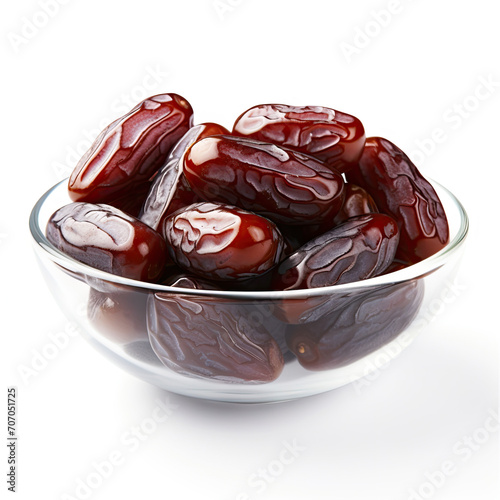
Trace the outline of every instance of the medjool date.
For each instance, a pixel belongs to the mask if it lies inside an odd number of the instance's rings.
[[[245,304],[238,301],[210,296],[158,292],[151,294],[148,300],[148,311],[147,322],[150,341],[154,351],[162,362],[177,373],[227,382],[244,383],[262,383],[274,381],[281,373],[284,364],[282,352],[263,322],[257,323],[249,318]],[[195,289],[214,288],[209,284],[207,285],[196,278],[184,277],[170,286]]]
[[[127,195],[133,196],[137,186],[147,182],[164,163],[171,149],[192,125],[193,111],[187,100],[176,94],[160,94],[144,100],[125,115],[113,122],[104,129],[78,163],[70,176],[68,187],[69,195],[73,201],[82,201],[94,203],[106,203],[113,204],[113,200],[120,199]]]
[[[393,259],[397,248],[399,237],[397,225],[391,217],[381,214],[371,214],[363,216],[353,217],[342,224],[308,242],[284,260],[276,269],[274,283],[275,289],[286,290],[322,287],[353,282],[366,279],[381,273],[389,266]]]
[[[150,188],[139,215],[139,219],[157,231],[160,228],[164,219],[179,208],[201,201],[191,190],[183,174],[183,157],[190,146],[197,141],[212,135],[228,133],[225,128],[215,123],[204,123],[193,127],[179,140],[170,153],[165,164],[158,172]],[[192,196],[185,196],[191,191]],[[178,201],[182,202],[179,207]]]
[[[181,209],[164,220],[163,234],[169,245],[169,251],[172,258],[180,267],[208,279],[225,280],[243,280],[261,275],[276,265],[281,258],[284,244],[282,236],[273,222],[253,213],[227,205],[204,202]]]
[[[233,128],[233,134],[275,144],[301,152],[319,159],[340,172],[344,172],[350,169],[360,158],[365,140],[365,133],[362,123],[354,116],[322,106],[294,106],[279,104],[262,104],[249,109],[240,116],[236,121]]]
[[[342,367],[363,358],[393,340],[408,327],[415,317],[422,303],[424,287],[422,279],[379,287],[373,291],[358,294],[352,300],[333,310],[317,321],[303,325],[291,326],[287,334],[287,343],[290,349],[296,356],[302,366],[310,370],[324,370]]]
[[[347,174],[348,181],[356,183],[367,190],[375,201],[380,212],[388,214],[396,220],[400,231],[400,241],[397,258],[414,264],[432,255],[443,248],[447,244],[449,237],[448,223],[444,209],[438,196],[433,187],[422,175],[404,152],[388,140],[377,137],[367,138],[365,147],[357,168]]]
[[[214,136],[196,142],[185,155],[184,172],[191,187],[200,197],[207,200],[231,204],[259,214],[276,222],[295,225],[318,224],[327,219],[333,218],[340,209],[344,199],[344,182],[342,176],[337,172],[328,168],[320,161],[300,153],[271,144],[244,138],[229,136]]]
[[[74,259],[100,270],[127,278],[151,282],[157,281],[161,278],[169,259],[165,242],[161,235],[142,222],[109,205],[75,202],[64,206],[55,212],[49,219],[46,230],[47,239],[57,248]]]

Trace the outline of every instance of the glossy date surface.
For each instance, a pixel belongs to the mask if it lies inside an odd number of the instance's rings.
[[[106,273],[69,263],[66,270],[60,255],[55,264],[89,288],[87,318],[96,339],[117,344],[116,351],[160,368],[157,373],[188,387],[191,383],[170,372],[200,379],[198,387],[210,387],[207,381],[258,385],[275,381],[289,362],[283,383],[301,379],[305,370],[333,370],[363,359],[398,337],[411,324],[423,302],[424,280],[399,281],[415,275],[411,270],[376,280],[368,279],[400,271],[444,248],[449,238],[445,210],[432,186],[399,147],[380,137],[366,138],[362,123],[355,117],[326,107],[264,104],[250,108],[238,117],[231,132],[214,122],[193,126],[193,111],[188,101],[176,94],[162,94],[148,98],[105,128],[72,172],[67,188],[73,202],[52,214],[46,227],[47,240],[70,258]],[[145,282],[133,284],[105,273]],[[54,256],[58,252],[45,241]]]
[[[344,195],[344,182],[341,175],[325,166],[322,162],[297,152],[274,145],[249,139],[230,136],[219,136],[206,138],[194,144],[186,154],[184,164],[184,171],[191,188],[203,199],[231,204],[262,215],[276,222],[295,225],[300,224],[320,223],[328,217],[333,218],[342,206]]]
[[[182,97],[176,94],[161,94],[146,99],[133,108],[130,112],[113,122],[104,129],[78,163],[70,176],[68,187],[69,195],[73,201],[83,201],[95,203],[111,203],[116,199],[132,193],[137,186],[149,180],[164,163],[172,147],[187,131],[192,125],[193,111],[189,103]]]
[[[139,215],[139,219],[157,231],[160,228],[165,217],[182,207],[201,200],[192,192],[183,174],[183,157],[188,148],[195,142],[209,136],[228,133],[227,129],[215,123],[205,123],[191,127],[176,144],[169,154],[165,164],[159,170],[152,183]]]
[[[233,128],[233,134],[283,146],[317,158],[339,171],[345,172],[360,159],[365,139],[365,133],[362,123],[354,116],[322,106],[294,106],[279,104],[261,104],[253,107],[244,112],[236,121]]]
[[[302,366],[310,370],[328,370],[348,365],[370,354],[393,340],[408,327],[420,309],[424,293],[424,284],[422,279],[384,286],[369,292],[360,293],[349,301],[344,302],[341,307],[335,308],[315,322],[290,327],[287,333],[287,343],[290,349],[296,356]]]
[[[274,223],[256,214],[228,205],[204,202],[191,205],[169,216],[164,223],[163,234],[169,245],[169,251],[172,258],[180,267],[205,278],[219,280],[242,280],[261,275],[276,265],[281,258],[284,244],[282,236]]]
[[[434,188],[422,175],[404,152],[388,140],[376,136],[367,139],[363,154],[357,167],[347,174],[347,179],[363,187],[371,194],[380,211],[389,215],[397,221],[401,235],[397,257],[410,263],[415,263],[432,255],[443,248],[447,244],[449,237],[448,223],[444,209]]]
[[[184,175],[182,174],[177,185],[175,192],[167,207],[158,227],[160,228],[163,226],[163,222],[166,217],[179,210],[192,204],[205,201],[196,194],[191,188]]]
[[[152,184],[150,180],[146,182],[141,183],[134,187],[133,193],[128,192],[118,198],[112,199],[112,206],[136,218],[138,218],[141,212],[143,204],[150,190]]]
[[[185,294],[154,293],[149,296],[147,322],[150,341],[153,349],[162,362],[177,373],[228,382],[245,383],[262,383],[274,381],[280,374],[284,364],[282,352],[263,322],[254,322],[245,305],[235,301],[214,297],[192,296]],[[179,281],[170,286],[196,289],[205,288],[196,278],[184,277]]]
[[[132,291],[121,291],[118,289],[113,293],[104,293],[95,289],[90,288],[87,306],[87,316],[91,324],[105,337],[115,342],[122,344],[128,344],[140,340],[148,340],[146,321],[146,303],[148,294],[146,292]]]
[[[389,266],[393,259],[396,251],[399,239],[399,233],[395,221],[390,217],[383,214],[370,214],[351,218],[333,229],[313,239],[301,247],[282,262],[275,271],[274,284],[275,289],[286,290],[322,287],[353,282],[366,279],[381,273]]]
[[[131,279],[154,282],[160,279],[169,260],[166,245],[161,235],[142,222],[109,205],[74,202],[59,209],[49,219],[46,230],[47,239],[58,249],[76,260],[100,270]]]
[[[375,202],[369,193],[361,187],[351,183],[345,183],[345,200],[341,209],[335,217],[334,222],[336,226],[351,217],[369,214],[370,213],[378,213],[379,211]]]

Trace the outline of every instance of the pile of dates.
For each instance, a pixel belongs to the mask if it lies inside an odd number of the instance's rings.
[[[422,279],[369,287],[355,292],[315,294],[309,296],[259,300],[258,292],[315,289],[360,281],[407,267],[436,253],[449,242],[446,214],[436,192],[401,149],[381,137],[366,137],[362,123],[354,116],[325,107],[270,104],[253,106],[238,117],[230,131],[216,123],[193,124],[193,109],[186,99],[176,94],[162,94],[148,98],[105,128],[76,166],[69,180],[68,192],[72,202],[53,213],[45,230],[49,241],[68,256],[90,266],[121,277],[179,288],[178,294],[131,287],[86,276],[85,281],[91,286],[87,316],[98,331],[125,345],[145,344],[155,359],[180,374],[227,382],[262,383],[278,379],[286,362],[298,361],[306,370],[328,370],[351,364],[396,338],[414,319],[423,298]],[[228,291],[251,292],[246,294],[223,294]]]

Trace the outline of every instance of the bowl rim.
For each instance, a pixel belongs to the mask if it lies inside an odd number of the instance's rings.
[[[448,196],[453,203],[460,216],[460,225],[445,247],[431,256],[406,268],[379,276],[355,282],[316,288],[278,291],[205,290],[191,289],[144,282],[115,275],[97,269],[73,259],[59,250],[49,242],[39,224],[40,213],[46,201],[55,191],[68,182],[66,177],[47,190],[34,205],[29,218],[29,228],[34,241],[36,251],[41,252],[51,260],[65,269],[111,283],[163,293],[215,297],[240,300],[245,299],[259,300],[302,299],[318,296],[329,295],[333,293],[347,293],[351,291],[359,291],[360,288],[368,290],[375,287],[387,286],[420,278],[436,270],[445,264],[449,256],[457,251],[463,244],[468,234],[469,228],[469,218],[465,209],[461,203],[452,192],[439,183],[431,179],[426,178],[433,186]]]

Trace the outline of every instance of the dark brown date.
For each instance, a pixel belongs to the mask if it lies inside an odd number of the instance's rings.
[[[84,201],[94,203],[107,203],[112,204],[115,199],[128,195],[133,196],[136,186],[148,181],[164,163],[172,147],[187,131],[192,126],[193,114],[191,106],[183,97],[175,94],[161,94],[146,99],[133,108],[130,112],[113,122],[101,132],[91,147],[80,160],[71,174],[68,185],[69,195],[73,201]]]
[[[331,312],[332,310],[350,302],[353,296],[357,296],[358,292],[349,291],[344,293],[329,293],[322,295],[316,295],[308,297],[292,298],[287,298],[277,302],[276,310],[276,316],[282,321],[293,325],[311,323],[316,321]]]
[[[266,104],[253,107],[242,114],[236,121],[233,128],[233,134],[275,144],[301,152],[319,159],[340,172],[344,172],[350,169],[360,159],[365,139],[365,133],[362,123],[355,117],[326,107],[318,106],[294,106],[278,104]]]
[[[370,213],[378,213],[379,211],[375,202],[369,193],[361,187],[351,183],[346,183],[345,188],[345,200],[341,210],[339,211],[334,220],[334,224],[337,225],[345,221],[351,217],[369,214]]]
[[[268,331],[264,323],[252,321],[244,304],[227,299],[197,295],[157,293],[149,295],[147,322],[151,346],[161,361],[177,373],[227,382],[246,383],[262,383],[274,381],[282,371],[284,363],[280,348]],[[205,288],[196,279],[185,277],[170,286],[195,289]]]
[[[169,260],[165,241],[158,233],[142,222],[109,205],[100,205],[78,202],[67,205],[56,211],[49,219],[46,230],[47,239],[58,249],[78,261],[100,270],[131,279],[154,282],[160,279]]]
[[[177,211],[192,204],[201,202],[205,201],[196,194],[192,190],[184,174],[182,174],[177,185],[176,191],[173,196],[163,217],[163,220],[168,216]],[[163,222],[160,222],[160,229],[163,225]]]
[[[353,282],[366,279],[381,273],[387,268],[394,258],[399,239],[399,233],[396,223],[391,217],[381,214],[370,214],[351,218],[333,229],[315,238],[304,245],[282,262],[275,271],[274,288],[282,290],[322,287]]]
[[[320,161],[300,153],[274,145],[249,139],[230,136],[218,136],[206,138],[194,144],[186,154],[184,164],[184,171],[191,188],[203,199],[231,204],[262,215],[276,222],[297,225],[320,223],[327,218],[333,218],[340,209],[344,198],[344,184],[341,174],[331,170]]]
[[[142,363],[145,363],[149,365],[154,365],[162,367],[163,365],[154,352],[151,347],[150,343],[148,338],[148,340],[138,340],[130,343],[123,346],[123,352],[129,357]]]
[[[361,294],[314,322],[290,327],[287,333],[287,342],[290,349],[296,356],[302,366],[309,370],[326,370],[342,367],[361,359],[392,341],[408,327],[415,317],[421,305],[424,293],[424,284],[422,280],[406,282],[380,287],[373,291]]]
[[[256,300],[245,304],[246,314],[247,319],[254,328],[259,329],[264,326],[265,328],[277,343],[282,353],[285,364],[295,359],[295,357],[288,347],[286,341],[286,333],[289,327],[287,322],[281,320],[277,314],[278,310],[276,305],[268,301],[262,301]]]
[[[283,236],[285,243],[284,255],[288,256],[297,250],[315,236],[310,237],[309,230],[305,231],[302,229],[308,229],[308,226],[292,226],[281,224],[278,226],[280,231]]]
[[[87,316],[91,324],[105,337],[113,341],[122,344],[127,344],[135,341],[148,339],[146,320],[146,302],[148,294],[144,292],[134,291],[118,291],[115,293],[103,293],[92,288],[90,288],[87,310]]]
[[[181,268],[205,278],[219,280],[242,280],[261,275],[276,265],[281,258],[284,244],[283,239],[275,224],[261,216],[227,205],[202,202],[182,209],[165,219],[163,234],[169,245],[169,251],[172,258]]]
[[[449,232],[446,214],[437,194],[432,186],[421,174],[405,153],[388,140],[377,137],[367,138],[363,154],[358,166],[347,174],[348,181],[353,182],[363,187],[371,194],[381,212],[388,214],[395,219],[400,230],[400,243],[396,257],[414,264],[432,255],[443,248],[448,242]]]
[[[131,216],[138,218],[145,200],[146,199],[152,184],[150,180],[134,187],[133,193],[127,193],[118,198],[113,199],[111,205],[116,208],[121,210]]]
[[[287,321],[283,321],[278,317],[279,312],[277,304],[268,301],[256,300],[241,302],[245,310],[246,319],[250,325],[258,330],[264,325],[267,330],[277,343],[282,352],[285,362],[288,362],[295,358],[288,348],[286,343],[285,336],[288,325]],[[163,284],[168,286],[174,282],[176,287],[185,288],[193,288],[207,290],[221,290],[220,286],[224,286],[224,290],[231,291],[246,291],[269,290],[269,286],[260,286],[258,282],[259,278],[249,280],[242,282],[215,282],[204,279],[190,273],[179,272],[170,276]]]
[[[410,266],[412,264],[399,259],[395,258],[388,268],[380,275],[384,275],[404,269]]]
[[[186,190],[190,189],[185,180],[183,173],[183,157],[188,148],[197,141],[209,136],[228,133],[224,127],[214,123],[204,123],[193,127],[187,131],[185,135],[179,140],[171,151],[165,163],[156,175],[142,207],[139,219],[154,229],[157,230],[162,227],[162,223],[165,217],[180,207],[176,206],[174,210],[171,209],[171,205],[174,200],[181,198]],[[192,199],[182,207],[201,200]]]
[[[298,227],[280,224],[279,228],[290,248],[297,250],[298,248],[316,237],[321,235],[350,218],[356,216],[379,212],[373,199],[364,189],[351,183],[346,183],[344,188],[345,194],[344,202],[340,210],[333,219],[326,219],[321,225],[310,225]]]

